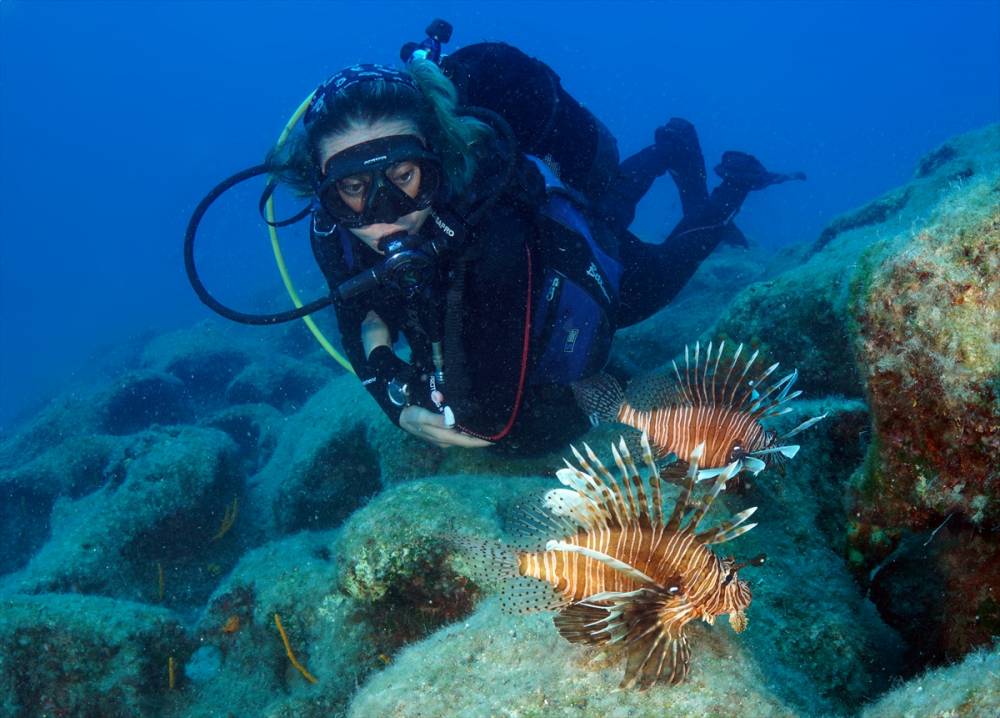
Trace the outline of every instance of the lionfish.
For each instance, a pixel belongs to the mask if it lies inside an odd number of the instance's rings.
[[[612,451],[622,478],[617,481],[586,444],[586,459],[573,447],[579,469],[568,462],[556,475],[565,488],[552,490],[545,496],[546,511],[540,513],[533,527],[552,537],[541,551],[514,551],[499,545],[465,541],[466,546],[478,549],[480,566],[504,579],[501,607],[508,612],[554,609],[559,611],[553,622],[562,636],[570,642],[588,644],[623,643],[627,656],[623,688],[647,689],[662,680],[674,685],[688,676],[690,654],[683,626],[699,618],[712,625],[718,615],[728,614],[731,628],[740,633],[748,626],[745,612],[751,601],[750,587],[736,573],[746,565],[762,565],[764,555],[744,564],[716,556],[708,547],[730,541],[757,526],[744,523],[757,509],[749,508],[714,528],[698,531],[699,525],[736,465],[726,467],[700,502],[691,498],[705,446],[692,449],[685,483],[669,517],[665,518],[659,473],[646,434],[641,438],[647,477],[642,479],[623,439]]]
[[[798,376],[796,369],[768,385],[768,379],[780,364],[776,363],[755,373],[750,372],[760,353],[756,351],[748,358],[742,360],[743,344],[738,345],[730,361],[722,363],[726,342],[721,342],[713,354],[713,343],[709,343],[702,363],[700,342],[696,342],[693,353],[685,346],[683,376],[676,361],[672,361],[674,377],[662,376],[636,391],[637,404],[653,407],[647,410],[637,409],[627,400],[621,386],[605,373],[577,383],[573,387],[579,403],[595,422],[601,420],[621,423],[648,433],[658,459],[674,453],[683,462],[696,445],[705,444],[700,479],[712,478],[730,463],[737,462],[736,474],[743,470],[757,474],[767,466],[762,457],[769,457],[777,463],[795,456],[800,447],[783,443],[824,418],[826,414],[808,419],[783,435],[764,429],[761,420],[790,412],[789,402],[801,395],[801,390],[791,391]]]

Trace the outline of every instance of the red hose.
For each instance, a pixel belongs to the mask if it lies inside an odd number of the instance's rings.
[[[526,306],[522,349],[521,366],[517,390],[513,407],[507,422],[501,431],[491,436],[484,435],[470,430],[462,425],[457,425],[458,429],[464,433],[474,437],[493,442],[501,439],[509,433],[519,412],[523,396],[525,382],[526,378],[530,344],[532,301],[532,258],[530,248],[525,242],[526,259],[528,273],[527,278]]]

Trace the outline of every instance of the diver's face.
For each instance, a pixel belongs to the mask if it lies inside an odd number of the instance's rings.
[[[319,142],[320,167],[325,167],[329,159],[340,152],[355,145],[384,137],[399,135],[420,135],[417,129],[411,122],[403,120],[382,120],[369,124],[358,124],[341,133],[329,135]],[[383,237],[403,231],[409,234],[416,234],[430,213],[430,207],[400,217],[391,223],[376,223],[349,230],[368,246],[380,254],[378,243]],[[416,197],[420,187],[420,168],[416,163],[403,162],[389,170],[389,179],[400,189],[412,198]],[[364,187],[360,180],[354,181],[349,177],[337,184],[337,189],[343,202],[354,211],[360,213],[363,208]]]

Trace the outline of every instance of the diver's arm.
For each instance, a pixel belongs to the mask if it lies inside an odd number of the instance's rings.
[[[388,341],[383,344],[376,344],[378,333],[369,333],[368,339],[372,344],[371,351],[366,351],[364,325],[370,315],[375,317],[385,330],[385,335],[389,334],[388,328],[374,312],[352,305],[341,303],[335,306],[343,348],[359,379],[387,416],[394,424],[399,425],[401,408],[391,401],[388,394],[388,383],[398,374],[409,366],[393,353]]]

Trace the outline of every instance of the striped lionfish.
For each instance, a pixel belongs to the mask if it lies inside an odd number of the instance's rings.
[[[746,610],[751,601],[750,587],[736,573],[747,564],[762,565],[763,554],[745,565],[716,555],[707,547],[727,542],[752,529],[757,524],[744,524],[757,507],[744,510],[719,526],[698,532],[698,526],[736,466],[725,467],[701,502],[692,500],[703,444],[692,450],[685,483],[669,517],[665,519],[659,474],[646,434],[641,439],[648,476],[642,479],[623,439],[612,451],[622,477],[618,482],[588,447],[586,460],[574,447],[579,469],[569,463],[556,474],[566,488],[548,491],[537,528],[562,537],[547,541],[544,550],[513,552],[495,544],[476,545],[482,565],[505,580],[500,604],[507,612],[558,609],[554,622],[561,635],[571,642],[590,644],[622,643],[628,655],[622,687],[646,689],[662,680],[676,685],[688,675],[690,654],[683,626],[699,617],[711,625],[717,616],[728,613],[730,626],[738,633],[747,628]]]
[[[713,344],[709,342],[702,365],[700,343],[696,342],[693,353],[685,346],[683,376],[676,363],[672,361],[674,378],[661,377],[639,389],[636,403],[652,407],[647,410],[637,409],[628,401],[620,385],[610,376],[602,374],[577,383],[573,388],[581,407],[596,421],[601,420],[622,423],[648,433],[659,459],[673,452],[683,462],[696,445],[705,444],[700,479],[712,478],[730,463],[737,462],[736,474],[745,469],[756,475],[767,466],[762,456],[778,462],[794,457],[800,447],[783,443],[824,418],[826,414],[808,419],[783,435],[764,429],[760,420],[790,412],[789,402],[801,395],[801,390],[790,391],[798,376],[796,369],[768,385],[767,380],[780,364],[775,363],[755,375],[750,372],[760,353],[756,350],[748,359],[741,359],[744,344],[737,347],[730,361],[721,365],[726,343],[721,341],[713,356]]]

